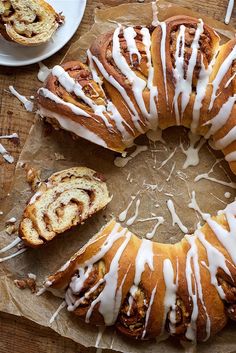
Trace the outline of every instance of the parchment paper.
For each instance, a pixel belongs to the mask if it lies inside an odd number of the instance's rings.
[[[9,236],[5,231],[5,221],[14,216],[19,222],[24,207],[32,194],[21,163],[28,163],[33,167],[42,171],[42,180],[52,173],[73,166],[86,166],[105,174],[110,192],[113,196],[112,202],[101,212],[84,224],[58,238],[43,248],[35,250],[29,249],[23,254],[0,265],[0,310],[17,315],[21,315],[44,326],[50,326],[49,321],[62,300],[46,293],[38,298],[27,290],[22,291],[13,284],[14,278],[25,277],[30,272],[37,275],[37,284],[42,283],[45,277],[56,270],[113,216],[117,217],[130,203],[131,197],[138,193],[128,213],[126,221],[135,213],[135,201],[139,198],[141,202],[137,220],[155,216],[164,216],[165,222],[157,230],[153,240],[163,242],[178,242],[184,235],[178,227],[173,225],[166,203],[169,198],[173,200],[177,213],[189,232],[193,232],[199,222],[203,223],[201,217],[193,210],[188,207],[192,190],[196,192],[197,201],[202,211],[214,214],[217,210],[225,208],[226,204],[234,200],[235,192],[232,188],[205,180],[194,182],[196,176],[203,173],[208,173],[214,163],[219,159],[210,176],[228,182],[235,179],[225,162],[220,161],[221,153],[216,153],[205,143],[200,150],[200,164],[183,170],[186,157],[181,148],[187,149],[188,143],[187,130],[182,128],[171,128],[163,132],[164,143],[160,142],[153,143],[143,136],[137,140],[137,144],[147,145],[149,149],[135,157],[123,168],[119,168],[114,165],[114,158],[118,155],[81,139],[73,140],[68,132],[55,131],[38,119],[32,128],[17,165],[14,184],[10,195],[1,207],[4,214],[0,236],[0,248],[11,242],[16,235]],[[84,52],[96,35],[113,27],[113,21],[136,24],[149,24],[152,20],[152,12],[150,4],[129,4],[97,12],[95,26],[71,48],[65,60],[83,57]],[[116,334],[112,328],[107,328],[98,345],[102,348],[110,348],[124,352],[181,352],[183,347],[170,340],[163,342],[137,342]],[[98,338],[98,328],[85,324],[75,316],[64,309],[51,326],[58,333],[86,346],[95,346]],[[227,328],[205,344],[199,344],[199,352],[225,353],[235,351],[236,345],[235,324],[229,324]],[[155,221],[136,222],[128,228],[141,237],[154,229]],[[164,19],[171,14],[186,13],[187,10],[181,10],[174,5],[160,3],[159,18]],[[210,19],[210,24],[224,32],[226,27]],[[162,168],[162,162],[168,158],[174,150],[176,153]],[[55,153],[61,153],[65,160],[56,160]],[[233,35],[228,26],[225,33],[229,37]],[[231,193],[231,197],[227,200],[224,195],[226,191]],[[173,174],[169,176],[175,162]]]

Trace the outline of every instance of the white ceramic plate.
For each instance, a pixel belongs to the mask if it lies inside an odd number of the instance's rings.
[[[6,41],[3,37],[0,36],[0,65],[9,66],[20,66],[32,64],[40,61],[49,57],[54,54],[64,46],[71,38],[76,31],[82,19],[85,10],[86,4],[86,0],[47,0],[47,2],[51,4],[57,12],[62,12],[65,17],[65,22],[56,32],[53,37],[48,43],[35,47],[24,47],[18,44],[11,42]]]

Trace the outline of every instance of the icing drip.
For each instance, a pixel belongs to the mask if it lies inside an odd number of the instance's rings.
[[[101,117],[107,128],[112,129],[112,125],[108,122],[107,118],[104,114],[105,110],[106,110],[104,105],[98,105],[94,103],[92,99],[86,96],[83,90],[81,85],[71,77],[70,76],[61,66],[57,65],[53,68],[52,72],[53,76],[57,77],[58,80],[62,87],[66,89],[66,91],[70,93],[74,93],[76,96],[80,98],[93,110],[94,114],[99,115],[97,116]]]
[[[211,99],[209,107],[209,110],[211,110],[215,101],[215,100],[217,97],[217,92],[220,84],[225,76],[232,65],[233,62],[236,58],[236,44],[233,49],[228,56],[224,61],[223,65],[221,65],[212,83],[212,92]]]
[[[32,112],[33,110],[34,104],[30,101],[24,96],[19,94],[15,89],[13,86],[9,86],[9,89],[12,94],[22,103],[27,111]]]
[[[14,162],[14,157],[10,155],[8,151],[4,148],[2,144],[0,144],[0,153],[7,162],[11,164]]]
[[[134,201],[136,196],[131,196],[131,200],[126,209],[119,214],[119,218],[118,216],[120,222],[122,222],[126,220],[127,216],[127,214]]]
[[[39,67],[39,71],[37,77],[39,81],[44,82],[45,82],[52,70],[50,69],[45,65],[41,62],[38,63]]]
[[[191,126],[191,130],[194,134],[195,133],[197,129],[199,124],[200,114],[202,106],[203,99],[205,98],[207,88],[209,81],[210,76],[212,72],[213,66],[215,62],[216,57],[218,53],[218,49],[213,58],[207,68],[205,68],[205,67],[202,54],[201,55],[201,68],[198,79],[196,89],[196,95],[194,103],[193,110]]]
[[[119,268],[119,261],[131,237],[131,233],[127,232],[125,236],[126,239],[124,241],[117,251],[111,262],[109,271],[104,277],[105,286],[102,291],[96,299],[92,302],[90,307],[86,315],[86,322],[88,323],[91,315],[96,304],[100,303],[99,307],[99,311],[102,315],[104,319],[105,325],[109,326],[114,324],[117,318],[121,304],[121,293],[119,296],[117,293],[118,274]]]
[[[206,141],[206,140],[197,135],[194,134],[190,131],[189,130],[188,137],[189,135],[190,144],[187,150],[186,151],[181,143],[180,145],[181,149],[184,154],[186,155],[186,159],[183,165],[183,169],[187,169],[190,166],[195,166],[199,164],[199,151]]]
[[[167,202],[167,206],[170,212],[172,219],[172,224],[174,227],[175,223],[180,228],[182,232],[186,234],[187,232],[188,234],[188,230],[186,226],[185,227],[176,213],[174,205],[172,200],[169,199]]]
[[[97,144],[103,147],[107,147],[107,145],[105,141],[100,137],[93,132],[89,130],[82,125],[77,122],[68,119],[68,118],[61,115],[52,111],[50,111],[42,107],[40,107],[38,112],[42,117],[46,117],[55,118],[58,122],[61,127],[67,131],[73,132],[74,133],[78,136],[80,136],[87,140],[92,141],[96,144]]]
[[[15,133],[8,135],[4,135],[0,136],[0,139],[16,139],[14,138],[18,139],[19,137],[17,133]]]
[[[175,147],[174,151],[170,154],[166,160],[162,161],[161,165],[156,169],[159,170],[167,164],[167,163],[174,155],[176,153],[177,147]]]
[[[129,155],[131,156],[125,157],[116,157],[114,161],[114,165],[121,168],[126,166],[129,161],[131,160],[135,157],[142,152],[146,151],[149,148],[145,145],[135,145],[136,150]]]
[[[236,101],[236,94],[233,96],[229,97],[229,98],[226,103],[223,104],[219,111],[217,115],[206,123],[204,124],[207,125],[211,124],[211,126],[209,130],[205,136],[207,139],[211,136],[213,135],[224,126],[227,122],[231,114],[232,110],[233,107]],[[217,143],[218,141],[215,142],[215,146],[217,149]]]
[[[152,1],[152,7],[153,19],[152,24],[154,27],[158,26],[159,22],[158,17],[158,11],[157,0],[156,1]]]
[[[233,10],[234,4],[234,0],[229,0],[229,1],[226,14],[225,19],[225,23],[228,24],[229,24]]]
[[[196,245],[196,237],[193,235],[188,235],[184,238],[190,243],[190,248],[187,254],[186,261],[186,277],[188,289],[189,296],[191,297],[193,305],[190,324],[187,329],[186,334],[185,333],[186,338],[192,341],[196,341],[196,323],[198,315],[199,310],[198,305],[198,298],[199,298],[204,309],[206,317],[206,341],[210,335],[210,330],[211,324],[209,316],[207,312],[203,297],[202,287],[201,282],[201,277],[199,265],[198,253],[198,249]],[[193,262],[193,270],[191,264]]]
[[[152,231],[147,233],[146,236],[147,239],[152,239],[154,236],[158,227],[162,224],[164,223],[164,218],[162,217],[156,217],[158,221],[157,222]]]
[[[118,83],[113,76],[110,76],[102,64],[97,57],[93,56],[90,52],[90,57],[91,61],[95,63],[102,75],[109,83],[115,87],[122,97],[126,103],[129,108],[132,115],[132,120],[136,128],[140,133],[145,133],[140,125],[140,119],[137,111],[132,101],[124,88]],[[114,41],[113,43],[113,52],[114,50]]]
[[[21,239],[21,238],[18,237],[8,245],[1,249],[0,248],[0,253],[3,253],[13,248],[20,243],[24,244],[23,243]]]
[[[151,311],[151,310],[153,303],[156,293],[157,286],[156,285],[152,291],[149,304],[147,310],[145,320],[144,329],[142,334],[142,338],[143,340],[146,334],[146,331],[149,320],[150,315]]]
[[[207,252],[208,266],[204,261],[203,264],[208,270],[210,274],[211,278],[211,284],[214,285],[217,290],[219,295],[223,301],[225,299],[225,295],[223,290],[221,286],[219,286],[217,278],[217,273],[219,268],[221,268],[227,275],[231,276],[230,272],[227,266],[226,265],[226,260],[224,256],[219,250],[206,240],[205,235],[199,230],[195,231],[195,235],[200,242],[201,242]]]
[[[166,23],[164,22],[160,22],[159,24],[161,28],[162,32],[161,43],[161,54],[162,68],[164,80],[164,84],[166,100],[168,106],[168,92],[167,85],[166,68]]]
[[[191,201],[188,205],[188,207],[195,210],[202,218],[202,219],[206,221],[211,215],[207,213],[202,212],[196,200],[196,195],[195,191],[192,191],[192,194]]]
[[[134,215],[127,220],[126,224],[129,226],[133,224],[138,216],[139,208],[140,204],[140,200],[139,198],[136,202],[135,212]]]
[[[192,84],[194,69],[196,65],[199,46],[200,37],[204,30],[203,21],[200,19],[196,29],[194,38],[191,47],[192,51],[187,70],[186,79],[185,76],[184,64],[185,62],[184,58],[185,38],[185,31],[186,27],[181,24],[177,40],[175,56],[175,60],[176,66],[173,72],[176,82],[175,95],[173,100],[176,118],[177,125],[180,125],[181,119],[184,112],[189,102],[192,91]],[[181,111],[179,111],[178,100],[181,94]],[[181,42],[182,45],[180,49]]]
[[[110,101],[107,102],[107,106],[101,104],[97,105],[92,99],[86,96],[83,90],[81,85],[70,76],[61,66],[58,65],[53,68],[52,73],[57,78],[60,83],[69,93],[73,93],[81,99],[92,109],[93,113],[101,118],[108,129],[114,131],[112,124],[108,120],[106,114],[115,122],[117,128],[121,134],[124,142],[128,145],[134,140],[125,128],[124,125],[128,125],[121,116],[116,108],[112,102]]]
[[[208,173],[205,173],[201,174],[196,177],[195,176],[194,182],[197,182],[202,179],[208,180],[218,184],[230,187],[234,189],[236,189],[236,183],[231,181],[230,182],[222,181],[224,180],[219,180],[213,177],[211,177],[208,175],[212,172],[212,168]]]
[[[147,111],[145,103],[143,97],[143,92],[147,85],[145,80],[136,75],[136,74],[130,67],[125,58],[122,54],[121,50],[119,37],[122,27],[118,26],[114,32],[113,38],[113,42],[112,55],[115,63],[117,67],[121,72],[128,80],[132,86],[133,94],[142,114],[148,121],[148,122],[152,119],[156,118],[156,108],[155,101],[151,106],[151,110],[154,106],[155,111],[153,112],[153,116]],[[145,32],[145,44],[146,52],[150,54],[150,35],[148,29],[142,28],[141,33],[144,34]],[[122,31],[126,32],[126,37],[132,35],[133,40],[132,43],[136,46],[135,40],[134,39],[136,35],[135,30],[131,27]],[[148,84],[152,87],[152,83],[153,73],[152,73],[148,80]],[[129,40],[127,43],[128,52],[133,51],[133,46],[129,47]],[[151,65],[151,55],[148,59],[148,64]],[[158,93],[156,89],[154,96]],[[153,68],[151,66],[152,70],[153,72]],[[153,95],[153,92],[150,93]],[[136,51],[138,50],[136,47]],[[150,66],[149,71],[150,73]]]
[[[215,221],[212,219],[207,219],[207,222],[210,227],[213,231],[218,239],[228,252],[233,260],[234,264],[236,264],[236,256],[235,252],[236,240],[236,235],[235,231],[236,227],[236,222],[235,215],[229,212],[227,212],[227,206],[226,208],[226,219],[228,223],[229,227],[229,231],[225,229]],[[236,205],[235,201],[234,203],[234,207]]]
[[[101,340],[106,328],[105,326],[99,326],[98,329],[98,333],[95,345],[96,348],[98,348],[100,344]]]
[[[229,192],[225,192],[224,196],[226,197],[224,198],[228,198],[227,199],[231,197],[231,193]]]
[[[28,250],[27,248],[23,248],[21,249],[15,253],[12,254],[8,256],[1,258],[0,259],[0,263],[1,263],[10,259],[19,255]]]
[[[66,102],[62,99],[53,93],[49,90],[45,88],[40,88],[38,92],[40,94],[44,97],[53,101],[58,104],[61,104],[68,107],[74,114],[86,117],[90,117],[90,115],[80,108],[71,103]]]
[[[63,299],[63,301],[59,306],[58,308],[52,316],[49,321],[49,324],[52,324],[55,320],[61,311],[62,310],[66,307],[66,303]]]
[[[170,331],[173,332],[173,329],[176,322],[176,302],[177,282],[177,278],[175,284],[174,279],[174,270],[170,259],[165,259],[163,262],[163,274],[166,290],[165,288],[164,307],[164,312],[163,319],[162,332],[164,331],[165,327],[167,314],[170,312],[169,319],[170,317]]]
[[[176,166],[176,162],[174,162],[171,169],[169,174],[167,178],[166,179],[167,182],[169,182],[169,180],[170,180]]]
[[[228,154],[225,156],[225,160],[229,162],[233,162],[236,161],[236,152],[234,152],[236,151],[232,152]]]
[[[150,93],[150,113],[148,117],[150,126],[154,131],[157,129],[158,119],[158,114],[156,102],[158,96],[158,92],[157,88],[158,87],[153,85],[154,72],[154,68],[152,64],[151,53],[151,38],[149,30],[147,28],[143,27],[141,30],[143,45],[144,43],[147,59],[148,73],[147,88],[149,89]]]

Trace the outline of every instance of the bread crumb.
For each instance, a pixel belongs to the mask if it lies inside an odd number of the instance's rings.
[[[67,158],[63,157],[65,156],[59,153],[54,153],[55,157],[55,160],[64,160]]]

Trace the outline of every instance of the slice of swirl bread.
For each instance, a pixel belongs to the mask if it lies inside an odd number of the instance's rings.
[[[51,6],[43,0],[0,0],[0,33],[7,39],[18,43],[25,46],[35,46],[47,42],[52,36],[64,19],[61,15],[57,14]]]
[[[19,227],[19,235],[26,244],[31,247],[37,247],[48,242],[58,235],[64,232],[74,226],[83,222],[89,217],[106,206],[111,199],[103,176],[90,169],[83,167],[75,167],[55,173],[46,181],[41,184],[36,194],[32,197],[24,211],[23,218]]]

